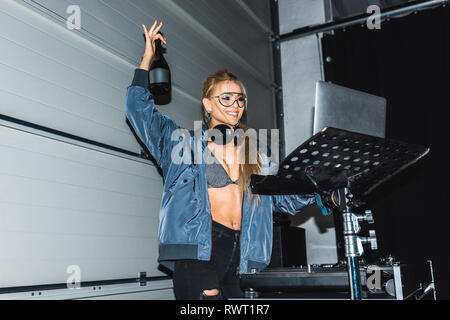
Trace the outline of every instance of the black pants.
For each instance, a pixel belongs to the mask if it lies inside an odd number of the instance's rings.
[[[212,223],[212,249],[210,261],[196,260],[179,260],[175,262],[175,267],[173,275],[173,279],[175,296],[177,300],[225,299],[239,297],[243,297],[243,293],[240,289],[238,273],[237,275],[240,259],[240,231],[231,229],[214,221]],[[219,289],[219,295],[210,297],[204,296],[203,290]]]

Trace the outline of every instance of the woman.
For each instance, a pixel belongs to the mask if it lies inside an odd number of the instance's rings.
[[[148,72],[155,49],[155,40],[167,41],[158,32],[163,26],[156,21],[149,30],[143,25],[146,41],[146,48],[140,67],[136,69],[132,84],[127,90],[126,115],[139,138],[143,141],[162,170],[165,182],[160,212],[159,239],[159,262],[174,271],[173,276],[176,299],[223,299],[242,296],[238,274],[263,269],[270,263],[272,243],[272,214],[274,210],[295,214],[315,202],[314,195],[292,196],[279,196],[253,195],[248,185],[250,174],[267,174],[271,164],[264,155],[259,154],[256,161],[239,164],[238,158],[251,147],[248,142],[237,146],[233,141],[222,145],[207,139],[206,131],[219,125],[225,125],[233,129],[238,127],[245,129],[240,120],[246,107],[246,89],[234,75],[223,70],[208,77],[203,87],[204,124],[200,138],[190,135],[189,142],[194,151],[201,147],[202,155],[211,153],[212,164],[201,161],[186,163],[174,162],[171,158],[173,147],[179,142],[171,139],[173,132],[179,128],[173,120],[159,113],[154,107],[152,96],[148,88]]]

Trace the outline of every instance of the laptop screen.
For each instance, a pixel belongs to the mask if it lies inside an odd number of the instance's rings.
[[[317,81],[316,88],[313,134],[317,133],[325,127],[332,127],[360,133],[385,138],[386,108],[386,99],[381,97],[322,81]]]

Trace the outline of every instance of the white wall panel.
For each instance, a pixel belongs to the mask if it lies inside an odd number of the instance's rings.
[[[261,20],[261,22],[270,27],[271,23],[270,2],[266,1],[252,0],[234,0],[238,2],[242,1],[246,6],[250,8],[255,15]]]
[[[131,151],[138,152],[140,148],[125,122],[124,109],[126,87],[130,84],[133,73],[134,66],[114,56],[55,23],[13,2],[2,2],[0,9],[0,43],[3,50],[0,51],[0,88],[1,113],[23,120]],[[192,127],[192,120],[200,115],[199,106],[194,99],[188,99],[178,90],[174,90],[172,106],[166,110],[181,126]]]
[[[91,298],[85,298],[80,300],[174,300],[175,298],[174,294],[173,289],[162,289],[160,290],[154,290],[141,292],[124,294],[112,295],[99,296]]]
[[[148,276],[165,275],[156,269],[158,216],[161,193],[161,178],[153,165],[126,159],[17,130],[0,125],[0,251],[0,287],[37,285],[42,284],[65,283],[68,277],[66,270],[69,265],[80,265],[82,281],[133,278],[140,271],[146,271]]]
[[[173,1],[222,41],[231,49],[240,54],[245,61],[255,67],[267,65],[271,64],[271,48],[268,44],[268,37],[260,29],[248,16],[246,12],[239,7],[236,1],[210,0],[175,0]],[[270,83],[270,78],[272,70],[268,68],[260,69],[259,71],[263,77],[267,77],[266,83]],[[267,4],[266,0],[262,2]]]
[[[160,279],[154,278],[142,285],[139,281],[123,283],[84,285],[78,288],[51,288],[42,289],[42,287],[26,288],[27,291],[16,291],[8,289],[9,292],[4,292],[0,293],[0,300],[65,300],[69,299],[88,300],[173,300],[174,296],[172,279]]]

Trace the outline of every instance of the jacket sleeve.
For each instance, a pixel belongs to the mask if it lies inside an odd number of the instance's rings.
[[[278,212],[282,212],[294,215],[301,212],[305,208],[315,203],[315,196],[313,195],[303,194],[305,195],[271,195],[272,199],[273,207],[274,211]]]
[[[148,71],[136,68],[132,84],[127,88],[126,101],[126,116],[137,135],[146,146],[158,165],[166,172],[167,167],[170,162],[170,156],[173,143],[171,140],[172,133],[175,129],[179,128],[172,119],[162,114],[155,108],[153,98],[148,86]]]
[[[305,194],[303,195],[271,195],[271,197],[274,211],[288,213],[292,215],[299,213],[306,207],[311,205],[315,203],[316,199],[314,195]],[[260,154],[262,160],[262,164],[261,175],[276,175],[278,171],[278,164],[272,162],[270,158],[265,153]]]

